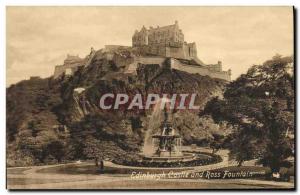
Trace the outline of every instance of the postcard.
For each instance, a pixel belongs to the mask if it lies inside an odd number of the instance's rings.
[[[7,190],[63,189],[68,190],[159,190],[190,189],[205,190],[278,189],[295,190],[295,85],[294,62],[294,6],[234,7],[166,6],[67,6],[6,6],[6,13],[6,174]]]

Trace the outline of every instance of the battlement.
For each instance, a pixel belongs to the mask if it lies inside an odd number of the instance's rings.
[[[59,65],[55,66],[55,69],[53,77],[56,78],[64,74],[68,75],[72,75],[75,71],[77,71],[80,66],[84,66],[89,65],[92,59],[95,54],[95,51],[93,47],[92,46],[90,54],[85,57],[86,58],[81,58],[77,55],[71,55],[67,54],[67,58],[64,61],[63,65]]]
[[[171,68],[183,71],[188,72],[192,74],[199,74],[203,76],[208,76],[212,78],[216,78],[228,81],[232,80],[231,79],[231,70],[225,71],[219,70],[221,69],[213,70],[209,67],[211,66],[205,66],[194,64],[189,64],[185,63],[182,61],[172,58],[170,58],[170,62],[169,63]]]
[[[151,65],[156,64],[163,68],[174,69],[187,72],[193,74],[198,74],[204,76],[208,76],[212,78],[216,78],[228,81],[232,80],[231,79],[231,72],[230,70],[226,71],[223,71],[213,70],[208,66],[199,65],[198,63],[192,60],[179,59],[162,57],[157,56],[145,57],[147,56],[143,56],[141,57],[137,57],[133,60],[135,61],[129,65],[127,70],[126,73],[130,73],[134,74],[138,73],[136,71],[140,65]]]

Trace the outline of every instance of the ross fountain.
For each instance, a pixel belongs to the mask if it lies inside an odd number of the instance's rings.
[[[169,105],[167,104],[171,102],[167,99],[162,98],[157,101],[152,113],[150,117],[149,116],[148,129],[145,135],[144,141],[143,152],[137,156],[137,158],[114,160],[114,163],[128,166],[143,167],[189,167],[200,166],[218,162],[222,159],[217,155],[204,153],[204,152],[190,150],[184,151],[182,149],[182,137],[178,133],[172,125],[172,113]],[[164,112],[161,112],[163,108]]]
[[[186,154],[182,153],[181,148],[181,136],[174,131],[176,130],[172,127],[172,123],[169,116],[171,113],[170,114],[170,109],[168,110],[166,105],[164,108],[164,120],[161,126],[160,127],[160,132],[157,134],[152,135],[152,145],[150,148],[154,149],[154,153],[150,154],[144,154],[143,160],[158,161],[165,161],[169,162],[173,161],[192,160],[195,156],[191,154]]]

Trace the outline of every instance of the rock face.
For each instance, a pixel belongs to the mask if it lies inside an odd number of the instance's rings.
[[[122,60],[127,60],[125,65],[133,59],[129,56],[119,55],[118,60],[115,55],[109,60],[104,52],[96,52],[89,65],[78,69],[72,76],[56,79],[50,78],[31,81],[23,81],[8,88],[7,93],[7,131],[8,149],[11,165],[18,165],[18,160],[26,159],[27,164],[33,164],[46,163],[45,159],[54,158],[57,154],[42,153],[50,145],[57,142],[67,148],[65,152],[71,154],[68,147],[75,148],[74,143],[80,144],[79,130],[87,134],[96,131],[92,135],[119,148],[123,151],[134,151],[138,153],[137,149],[132,149],[131,145],[141,146],[146,132],[149,126],[148,120],[152,110],[139,110],[129,111],[125,109],[113,110],[100,110],[99,105],[100,97],[106,93],[142,94],[144,98],[150,93],[163,94],[196,93],[195,105],[200,105],[200,109],[193,112],[188,111],[184,112],[174,111],[174,117],[178,119],[175,126],[184,138],[183,143],[193,143],[193,140],[200,140],[206,137],[209,131],[201,132],[201,125],[204,121],[198,117],[198,113],[209,99],[216,96],[222,97],[225,81],[169,68],[165,68],[156,64],[148,65],[140,65],[134,74],[117,71],[123,68]],[[75,159],[76,155],[71,156],[63,155],[67,159]],[[96,133],[100,127],[100,133]]]

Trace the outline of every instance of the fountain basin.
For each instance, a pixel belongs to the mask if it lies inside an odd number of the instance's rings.
[[[172,155],[170,156],[168,152],[168,155],[164,156],[152,155],[154,156],[145,156],[143,157],[143,161],[147,161],[154,162],[152,161],[159,162],[171,162],[186,161],[190,161],[195,159],[197,157],[194,154],[190,153],[184,153],[180,155],[176,155],[172,156]]]
[[[219,155],[202,152],[196,152],[185,151],[184,153],[183,151],[183,156],[164,157],[154,156],[139,156],[141,157],[135,160],[131,159],[132,160],[126,159],[117,159],[113,160],[113,163],[122,165],[138,167],[154,167],[159,168],[159,167],[163,168],[184,167],[189,167],[200,166],[217,163],[222,161],[222,159]]]

